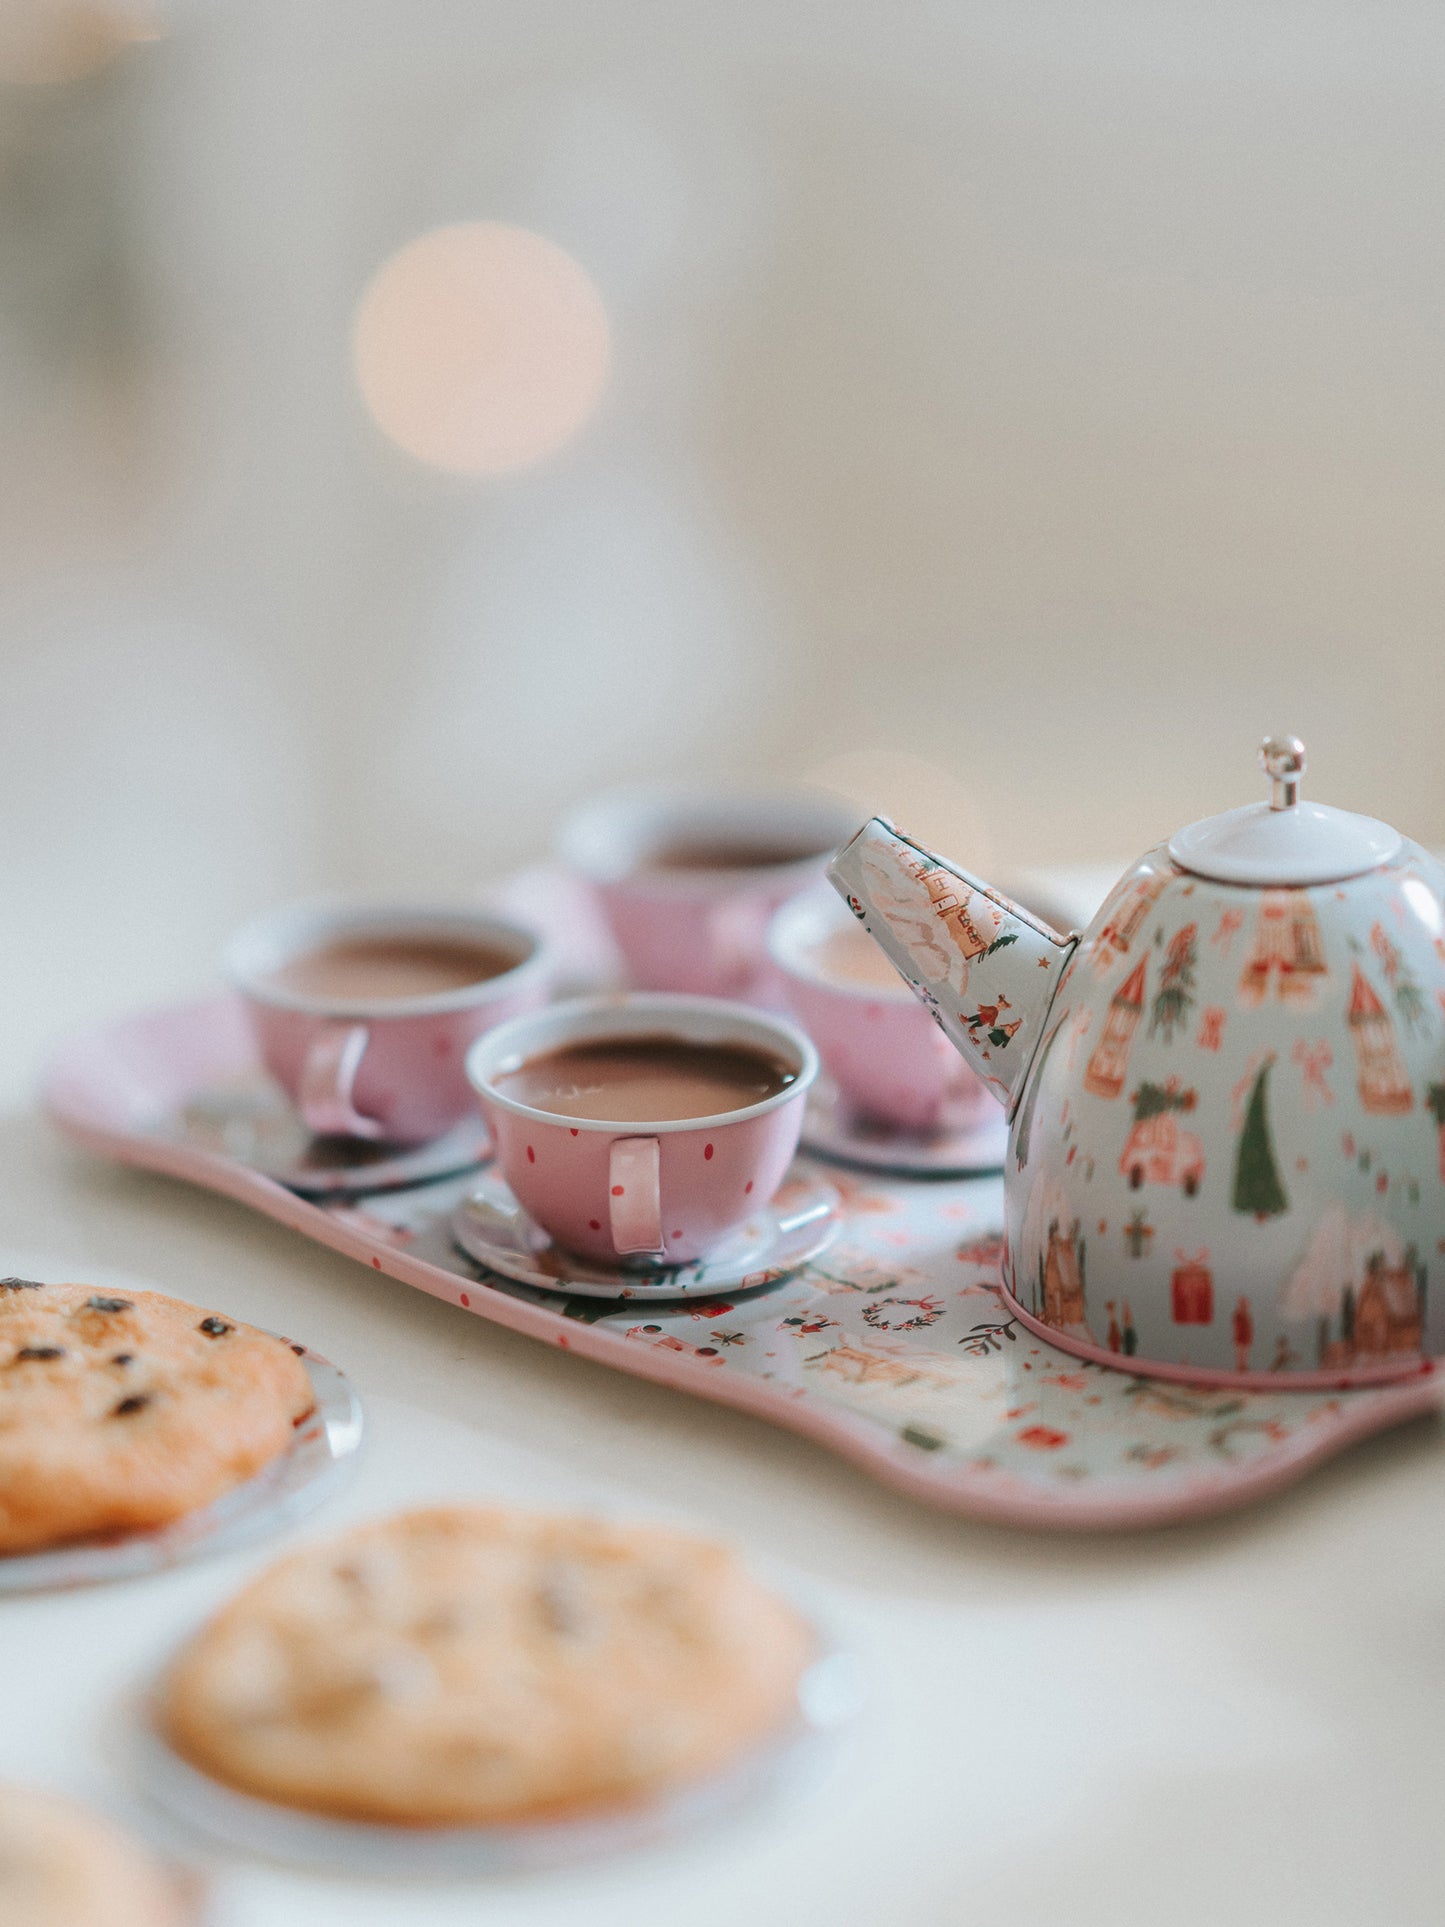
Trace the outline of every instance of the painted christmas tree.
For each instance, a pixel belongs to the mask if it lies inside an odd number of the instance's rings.
[[[1425,1002],[1419,986],[1409,971],[1399,947],[1392,942],[1380,924],[1376,922],[1371,931],[1371,946],[1381,961],[1397,1009],[1411,1031],[1420,1028],[1425,1020]]]
[[[1289,1206],[1275,1158],[1268,1114],[1268,1080],[1274,1059],[1268,1058],[1260,1068],[1255,1079],[1237,1148],[1232,1204],[1235,1211],[1252,1214],[1260,1220],[1285,1213]]]
[[[1439,1166],[1442,1180],[1445,1180],[1445,1084],[1436,1083],[1429,1086],[1426,1093],[1426,1103],[1436,1121],[1439,1143]]]
[[[1149,1030],[1150,1037],[1162,1027],[1165,1042],[1171,1044],[1175,1028],[1184,1024],[1194,1001],[1194,972],[1197,961],[1197,925],[1191,922],[1179,930],[1170,941],[1161,974],[1160,986],[1153,1000]]]
[[[1419,1030],[1425,1025],[1426,1007],[1423,995],[1416,981],[1407,974],[1403,974],[1394,991],[1396,1005],[1410,1030]]]

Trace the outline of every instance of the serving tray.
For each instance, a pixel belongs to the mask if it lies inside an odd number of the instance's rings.
[[[1138,1377],[1064,1354],[1013,1321],[997,1290],[1003,1191],[997,1178],[909,1180],[818,1165],[844,1194],[844,1225],[827,1253],[786,1280],[729,1298],[631,1304],[554,1294],[481,1271],[453,1242],[448,1223],[475,1173],[358,1197],[304,1198],[220,1148],[213,1119],[228,1101],[254,1109],[261,1079],[240,1005],[227,996],[122,1019],[73,1038],[45,1078],[45,1106],[64,1132],[103,1155],[207,1186],[460,1309],[632,1373],[768,1418],[825,1444],[891,1486],[951,1511],[1022,1525],[1088,1529],[1135,1527],[1227,1510],[1281,1487],[1353,1441],[1441,1406],[1441,1374],[1430,1372],[1389,1387],[1330,1392],[1203,1390]],[[200,1140],[192,1120],[210,1120]]]

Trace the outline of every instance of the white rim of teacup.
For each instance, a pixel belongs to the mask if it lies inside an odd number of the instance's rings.
[[[223,971],[234,989],[269,1007],[310,1015],[365,1019],[424,1016],[468,1009],[497,997],[508,996],[544,972],[548,963],[548,945],[540,933],[512,920],[481,909],[430,904],[367,903],[321,900],[287,907],[254,920],[235,935],[224,950]],[[422,996],[382,999],[333,999],[291,991],[271,980],[271,973],[302,952],[330,939],[360,935],[481,943],[516,953],[516,962],[499,974],[453,989]]]
[[[597,1133],[657,1136],[711,1128],[763,1116],[809,1090],[819,1071],[818,1053],[804,1032],[791,1022],[740,1003],[694,995],[640,992],[565,1001],[502,1023],[472,1044],[465,1061],[466,1073],[475,1090],[491,1104],[531,1122]],[[781,1043],[796,1058],[798,1067],[791,1082],[769,1097],[753,1104],[713,1115],[658,1121],[588,1119],[537,1109],[505,1094],[491,1081],[500,1073],[516,1069],[531,1056],[569,1044],[607,1037],[654,1036],[658,1033],[701,1044],[739,1044],[775,1052]]]
[[[784,975],[858,1003],[913,1005],[916,996],[900,973],[895,985],[877,986],[854,984],[823,971],[809,954],[830,935],[858,925],[857,919],[829,885],[805,890],[781,905],[768,925],[766,941],[771,960]]]
[[[857,811],[826,792],[783,788],[752,790],[659,785],[616,788],[579,806],[565,817],[556,838],[556,850],[566,865],[596,885],[624,885],[658,895],[696,894],[700,888],[726,893],[771,878],[803,877],[856,833]],[[645,870],[645,857],[660,845],[691,837],[702,839],[742,838],[759,845],[795,848],[800,840],[816,840],[816,848],[790,862],[718,869],[677,867],[664,870]]]

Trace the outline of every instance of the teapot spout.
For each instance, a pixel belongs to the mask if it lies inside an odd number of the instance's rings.
[[[831,860],[829,879],[985,1084],[1011,1112],[1022,1093],[1029,1067],[1044,1035],[1050,1009],[1079,937],[1060,935],[989,885],[898,833],[884,818],[874,818]]]

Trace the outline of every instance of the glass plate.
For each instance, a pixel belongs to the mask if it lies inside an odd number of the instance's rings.
[[[77,1587],[162,1571],[191,1559],[234,1548],[294,1522],[330,1498],[353,1469],[364,1426],[360,1402],[342,1372],[320,1355],[298,1348],[315,1392],[316,1408],[301,1424],[290,1447],[250,1480],[205,1507],[151,1531],[84,1541],[0,1558],[0,1594]]]
[[[703,1824],[766,1810],[779,1797],[794,1793],[826,1765],[828,1743],[855,1713],[861,1698],[860,1673],[853,1658],[820,1638],[817,1656],[799,1681],[796,1713],[785,1730],[724,1772],[642,1805],[572,1819],[493,1827],[398,1827],[332,1818],[272,1803],[219,1783],[176,1755],[156,1730],[150,1696],[141,1699],[127,1725],[124,1744],[143,1789],[169,1816],[215,1843],[256,1856],[312,1869],[399,1879],[454,1878],[550,1867],[653,1844]]]

